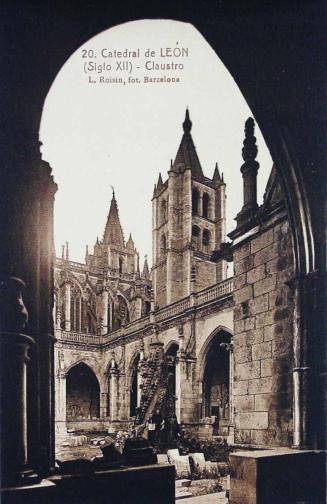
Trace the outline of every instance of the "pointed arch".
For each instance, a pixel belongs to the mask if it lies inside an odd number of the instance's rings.
[[[66,402],[67,420],[82,420],[84,419],[91,420],[100,418],[100,384],[96,374],[91,367],[82,361],[70,367],[66,375]]]

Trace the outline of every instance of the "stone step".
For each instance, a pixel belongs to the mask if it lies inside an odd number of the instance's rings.
[[[189,479],[180,479],[175,481],[175,488],[188,487],[190,486],[191,482],[191,480]]]
[[[179,490],[175,492],[175,500],[183,499],[185,498],[189,498],[193,496],[192,492]]]

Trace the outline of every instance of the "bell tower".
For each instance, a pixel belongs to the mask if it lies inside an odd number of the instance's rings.
[[[153,210],[153,262],[152,275],[155,298],[155,305],[161,307],[188,296],[192,290],[198,291],[226,278],[226,265],[224,261],[217,263],[211,261],[211,252],[226,240],[225,219],[225,183],[216,164],[212,180],[204,175],[191,134],[192,125],[188,108],[183,125],[183,136],[174,162],[171,162],[168,178],[164,183],[160,174],[155,186],[152,200]],[[195,281],[191,282],[191,270],[195,276]]]

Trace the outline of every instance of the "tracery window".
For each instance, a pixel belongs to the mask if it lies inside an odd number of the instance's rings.
[[[194,225],[193,227],[192,225],[192,245],[196,251],[197,250],[199,249],[199,243],[200,229],[198,226]]]
[[[203,251],[207,253],[209,252],[210,248],[210,231],[206,229],[203,230],[202,239]]]
[[[202,202],[202,216],[206,218],[210,217],[209,216],[209,194],[205,192],[203,195]]]
[[[192,191],[192,213],[194,214],[198,214],[199,212],[199,202],[200,194],[198,189],[197,188],[193,188]]]

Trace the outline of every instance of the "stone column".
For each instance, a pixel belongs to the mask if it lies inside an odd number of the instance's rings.
[[[245,123],[245,138],[243,143],[242,156],[244,160],[244,163],[241,167],[241,171],[243,178],[243,206],[240,212],[237,216],[237,225],[240,226],[253,217],[258,209],[257,198],[257,175],[259,164],[255,159],[258,151],[256,144],[256,138],[254,135],[254,121],[250,116]]]
[[[67,418],[66,403],[66,374],[63,370],[59,369],[57,373],[55,386],[56,388],[56,417],[55,419],[56,427],[55,431],[57,436],[64,436],[67,432],[67,426],[66,422]]]
[[[23,281],[13,276],[1,282],[1,291],[0,306],[2,318],[2,326],[5,330],[1,332],[1,357],[0,376],[2,388],[1,393],[1,467],[2,487],[9,487],[15,485],[24,485],[38,482],[39,478],[29,466],[28,451],[27,397],[27,369],[29,361],[28,352],[35,342],[31,337],[21,333],[28,319],[28,315],[22,299],[22,290],[25,286]]]
[[[70,311],[71,301],[71,286],[69,282],[66,282],[65,287],[65,318],[64,322],[65,326],[65,331],[70,331],[71,329],[71,315]]]
[[[180,360],[179,353],[178,351],[175,361],[175,377],[176,387],[175,392],[176,398],[175,407],[175,411],[178,423],[180,423],[181,419],[181,377]]]
[[[103,317],[102,334],[107,334],[108,330],[108,298],[109,298],[107,290],[103,290],[102,294],[103,312]]]
[[[109,388],[109,396],[110,408],[109,406],[110,412],[110,421],[114,421],[117,420],[118,404],[118,373],[117,369],[112,367],[109,372],[110,385]]]

